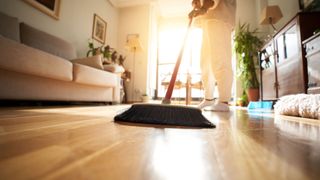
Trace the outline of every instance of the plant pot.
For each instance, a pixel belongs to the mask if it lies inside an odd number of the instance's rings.
[[[148,97],[150,96],[142,96],[142,102],[148,102],[150,98]]]
[[[239,106],[243,107],[247,105],[246,102],[245,102],[242,100],[238,100],[236,104],[238,106]]]
[[[249,102],[252,101],[259,101],[259,89],[257,88],[251,88],[247,89],[248,100]]]

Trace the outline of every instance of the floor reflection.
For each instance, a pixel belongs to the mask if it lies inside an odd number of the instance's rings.
[[[156,138],[154,151],[152,159],[152,164],[155,171],[160,177],[162,179],[170,179],[174,180],[179,179],[189,180],[198,179],[205,179],[205,171],[206,167],[203,155],[203,147],[205,143],[191,133],[185,133],[180,135],[167,133],[166,132],[165,136],[160,135]]]
[[[318,120],[308,120],[300,118],[280,116],[275,116],[275,125],[282,131],[290,134],[307,140],[320,141],[320,121]]]

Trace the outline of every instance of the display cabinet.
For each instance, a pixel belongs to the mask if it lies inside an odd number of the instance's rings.
[[[282,96],[290,94],[307,93],[308,76],[307,75],[307,67],[306,52],[301,42],[313,35],[314,30],[320,27],[319,16],[320,18],[320,12],[300,12],[293,18],[268,41],[263,47],[260,52],[261,83],[261,100],[275,100]]]
[[[313,94],[320,94],[320,32],[312,36],[303,42],[304,46],[306,50],[307,65],[308,73],[308,85],[307,89],[308,93]]]
[[[264,46],[262,51],[260,52],[261,68],[261,81],[264,83],[261,83],[261,88],[260,88],[263,93],[263,99],[273,100],[277,97],[276,92],[277,83],[276,77],[276,73],[275,68],[276,70],[275,63],[275,52],[273,42],[274,41],[270,41]]]

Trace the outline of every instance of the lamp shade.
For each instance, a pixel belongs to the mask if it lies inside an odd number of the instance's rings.
[[[132,52],[134,51],[137,52],[142,51],[142,46],[138,35],[130,35],[132,36],[128,36],[125,47],[127,47],[125,48]]]
[[[279,7],[280,6],[275,5],[273,6],[268,6],[264,8],[260,16],[260,24],[264,25],[265,24],[270,24],[272,25],[278,22],[283,16],[281,11]]]

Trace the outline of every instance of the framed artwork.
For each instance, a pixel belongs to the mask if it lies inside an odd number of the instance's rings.
[[[100,17],[96,14],[94,14],[93,27],[92,34],[92,38],[103,44],[105,43],[106,35],[107,24],[106,21],[105,21]]]
[[[318,0],[299,0],[299,6],[301,11],[320,11],[320,1]]]
[[[52,17],[57,20],[59,19],[60,5],[60,0],[24,0],[24,2],[28,3],[30,5],[46,14],[51,17]]]

